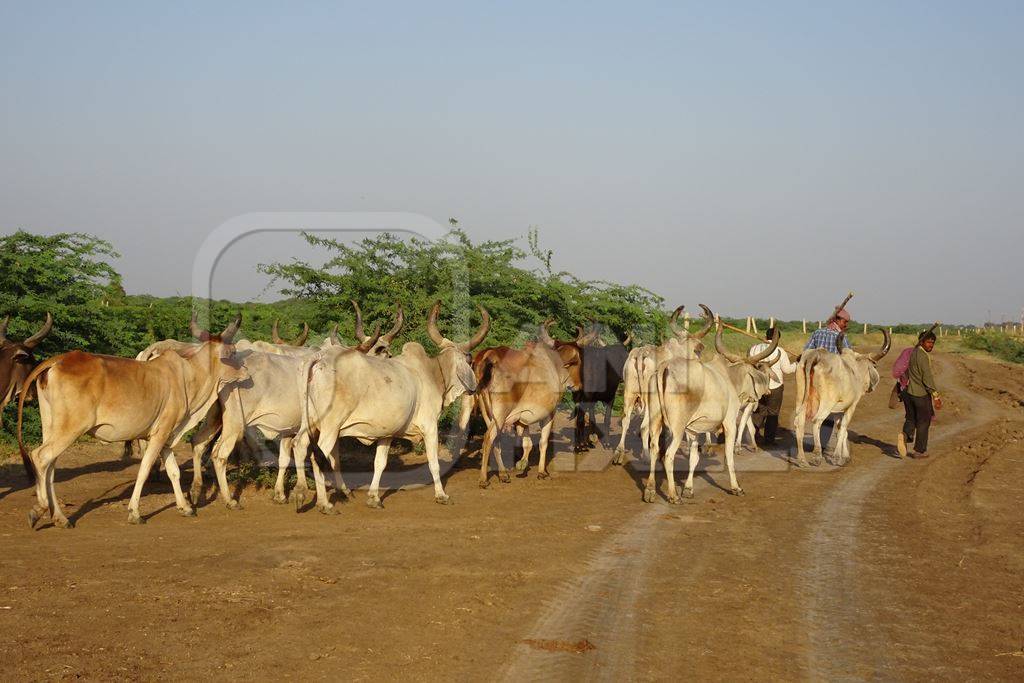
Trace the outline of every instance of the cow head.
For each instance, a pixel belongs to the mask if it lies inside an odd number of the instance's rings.
[[[381,357],[391,357],[390,345],[402,329],[404,322],[404,316],[401,304],[396,304],[396,310],[395,323],[390,331],[383,335],[377,334],[372,344],[368,348],[366,354]],[[372,337],[365,334],[363,324],[360,307],[356,301],[352,300],[351,302],[355,310],[356,319],[355,324],[355,334],[361,349]],[[332,332],[332,340],[337,344],[337,325]]]
[[[550,336],[549,328],[554,322],[554,318],[549,318],[542,323],[539,330],[539,340],[546,346],[554,350],[558,355],[562,363],[563,373],[559,375],[563,386],[573,391],[579,391],[582,387],[582,356],[579,341],[582,335],[582,328],[578,328],[577,341],[571,342],[564,342],[556,340]]]
[[[308,324],[303,323],[303,331],[294,339],[290,341],[281,338],[278,331],[279,321],[275,320],[272,329],[272,342],[277,345],[285,345],[299,347],[303,346],[306,342],[310,330]]]
[[[883,343],[878,351],[871,353],[859,353],[851,349],[845,348],[844,339],[845,335],[841,332],[836,338],[836,347],[840,352],[841,357],[852,359],[860,371],[859,374],[865,394],[872,392],[880,381],[880,376],[876,366],[878,362],[888,353],[891,347],[891,336],[886,328],[882,328],[883,334]]]
[[[20,342],[15,341],[7,338],[6,333],[9,322],[11,316],[6,316],[0,324],[0,408],[20,392],[24,382],[36,364],[34,349],[51,331],[53,323],[52,316],[47,312],[45,321],[40,329],[33,335]]]
[[[215,378],[219,387],[229,384],[242,382],[249,379],[249,373],[235,351],[234,338],[240,327],[242,317],[239,312],[235,318],[220,334],[212,334],[198,325],[196,314],[193,310],[190,322],[190,333],[201,343],[193,348],[187,348],[177,351],[184,359],[200,356],[208,359],[211,376]]]
[[[470,352],[482,343],[488,334],[490,325],[490,315],[484,307],[478,306],[482,320],[481,325],[471,340],[461,343],[456,343],[443,336],[439,331],[436,323],[441,304],[438,300],[430,310],[427,323],[427,330],[430,337],[439,348],[437,359],[441,368],[444,384],[443,406],[449,405],[464,393],[473,394],[477,387],[477,381],[471,365]]]
[[[710,330],[715,323],[715,316],[707,306],[699,304],[704,312],[705,323],[702,329],[692,333],[687,330],[676,325],[676,321],[685,308],[681,305],[670,315],[669,324],[674,337],[668,341],[676,343],[682,347],[679,351],[679,357],[688,358],[699,358],[704,348],[702,340]]]

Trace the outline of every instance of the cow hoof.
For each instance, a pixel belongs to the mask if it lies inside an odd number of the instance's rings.
[[[368,497],[366,503],[367,507],[374,509],[383,509],[383,505],[381,501],[378,497]]]
[[[624,462],[624,451],[620,449],[616,449],[612,463],[614,465],[621,466]]]
[[[194,508],[188,507],[190,508],[178,508],[179,514],[185,517],[196,517],[197,514]]]
[[[489,481],[487,480],[480,480],[478,483],[479,488],[484,489],[490,488],[489,487]]]
[[[304,506],[307,500],[307,490],[296,490],[292,492],[292,498],[294,502],[296,509],[297,510]]]
[[[276,504],[286,504],[288,501],[287,497],[282,493],[276,493],[272,498],[272,502]]]
[[[515,464],[515,470],[518,472],[524,472],[527,468],[528,464],[525,458],[523,458]]]
[[[693,489],[684,487],[682,491],[682,498],[692,499],[694,496]]]
[[[238,501],[233,499],[231,499],[225,503],[228,510],[240,510],[243,508]]]
[[[330,516],[340,514],[333,505],[324,505],[322,506],[317,506],[318,511],[322,514]]]
[[[646,488],[644,491],[643,498],[644,502],[649,503],[653,503],[656,501],[657,497],[656,491],[652,488]]]
[[[450,496],[446,495],[435,496],[435,502],[442,505],[452,505],[453,501],[451,500]]]
[[[34,529],[36,524],[42,516],[42,511],[35,507],[28,513],[28,519],[30,527]]]
[[[548,472],[544,471],[539,471],[537,477],[542,480],[550,478],[550,474]]]
[[[346,499],[351,498],[352,493],[350,489],[346,487],[342,487],[344,488],[339,489],[339,491]]]
[[[507,472],[501,472],[498,476],[500,482],[507,484],[511,483],[511,475]]]
[[[141,518],[141,516],[136,512],[130,511],[128,516],[128,520],[129,524],[138,525],[142,525],[146,523],[145,519]]]
[[[70,529],[74,528],[74,524],[66,518],[59,518],[54,521],[54,526],[58,528],[66,529]]]
[[[740,487],[736,487],[736,488],[731,489],[730,493],[735,496],[743,496],[745,495],[745,491],[741,488]]]
[[[202,489],[196,489],[194,488],[189,491],[189,495],[192,503],[195,504],[202,499]]]
[[[676,496],[672,497],[668,497],[667,500],[668,503],[674,505],[681,505],[683,502],[683,498]]]

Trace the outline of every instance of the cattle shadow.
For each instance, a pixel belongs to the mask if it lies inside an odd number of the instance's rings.
[[[850,442],[860,445],[867,445],[874,446],[884,455],[894,458],[899,459],[899,454],[896,448],[895,444],[887,442],[850,430],[848,436]]]

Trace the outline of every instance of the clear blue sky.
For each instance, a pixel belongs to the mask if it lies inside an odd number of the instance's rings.
[[[1024,234],[1024,2],[642,3],[19,3],[4,3],[0,14],[0,232],[83,230],[111,239],[125,257],[118,263],[130,292],[188,293],[194,253],[207,233],[232,216],[253,211],[411,210],[443,221],[454,215],[476,239],[523,235],[530,224],[540,226],[543,245],[556,251],[556,265],[585,277],[637,282],[678,303],[704,301],[725,313],[788,317],[823,315],[848,288],[858,291],[851,308],[858,319],[982,321],[987,311],[1016,317],[1024,303],[1020,272]],[[236,243],[217,278],[217,295],[256,298],[267,282],[253,270],[257,262],[308,254],[298,238],[262,236]]]

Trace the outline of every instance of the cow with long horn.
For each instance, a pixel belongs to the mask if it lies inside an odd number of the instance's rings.
[[[52,358],[38,365],[28,377],[19,400],[17,431],[20,451],[36,481],[37,504],[28,515],[32,526],[47,512],[57,527],[72,526],[61,510],[54,488],[55,460],[82,435],[88,434],[108,443],[142,439],[147,443],[129,505],[129,523],[143,523],[138,509],[143,485],[157,457],[161,457],[173,487],[178,510],[187,517],[196,514],[181,492],[179,467],[171,450],[187,432],[199,424],[224,388],[249,376],[234,354],[233,338],[241,325],[241,314],[219,334],[212,334],[198,325],[194,312],[189,327],[200,344],[180,351],[163,353],[149,362],[73,351]],[[36,381],[43,429],[43,443],[28,456],[21,433],[23,407],[28,388]]]
[[[559,344],[550,334],[549,329],[555,319],[549,319],[539,326],[538,342],[528,342],[521,350],[505,346],[486,349],[477,354],[472,363],[477,384],[476,394],[463,398],[459,426],[466,430],[474,404],[479,411],[487,427],[481,448],[481,465],[479,485],[484,488],[489,485],[489,457],[492,449],[501,432],[514,427],[518,436],[522,439],[523,455],[515,465],[516,471],[526,471],[533,444],[528,432],[531,426],[538,425],[540,430],[538,478],[548,478],[546,464],[547,448],[558,404],[565,388],[576,390],[581,386],[579,348],[573,343]],[[505,467],[500,451],[495,451],[500,481],[509,483],[511,478]]]
[[[645,423],[649,430],[644,442],[651,464],[644,496],[645,502],[654,502],[656,498],[655,473],[662,431],[667,428],[671,434],[670,443],[661,456],[667,479],[667,497],[670,503],[679,503],[674,477],[675,454],[683,441],[688,439],[690,448],[689,473],[683,488],[683,497],[692,497],[694,473],[699,459],[698,438],[699,434],[723,430],[725,434],[725,456],[732,494],[744,494],[737,482],[734,467],[735,435],[740,406],[738,395],[726,372],[716,363],[704,362],[698,354],[698,346],[687,339],[684,344],[672,339],[678,346],[667,360],[660,362],[650,376],[647,390]],[[714,316],[708,308],[702,305],[708,321],[703,332],[707,333],[714,321]]]
[[[10,316],[6,316],[0,324],[0,412],[12,400],[20,394],[25,381],[36,364],[35,349],[52,330],[53,320],[51,315],[47,312],[45,321],[37,332],[20,342],[7,338]]]
[[[483,342],[490,328],[490,314],[480,306],[481,325],[469,341],[458,343],[447,338],[438,330],[437,321],[441,304],[437,301],[428,313],[427,330],[439,353],[430,357],[418,342],[407,342],[397,356],[385,358],[362,354],[348,349],[330,349],[317,358],[307,361],[299,380],[303,390],[303,428],[298,439],[313,441],[330,460],[333,469],[338,470],[338,459],[333,454],[338,438],[345,436],[355,437],[365,444],[377,443],[374,472],[367,503],[372,507],[382,507],[379,492],[380,479],[386,464],[391,441],[396,437],[424,443],[429,467],[434,484],[435,500],[439,503],[450,502],[440,480],[438,423],[442,410],[462,395],[476,392],[477,381],[467,355]],[[319,509],[328,514],[333,508],[327,497],[323,475],[315,459],[313,463]]]
[[[678,353],[700,355],[703,349],[702,339],[706,336],[714,325],[714,315],[704,306],[705,323],[701,329],[692,333],[675,323],[684,310],[682,305],[674,310],[667,321],[672,335],[665,343],[658,345],[645,345],[633,348],[628,354],[623,369],[623,415],[620,440],[616,448],[613,464],[620,465],[624,463],[626,437],[632,416],[636,411],[645,416],[650,379],[658,365]],[[641,440],[646,442],[647,436],[646,421],[641,424]]]
[[[768,393],[771,370],[770,364],[763,362],[773,354],[778,347],[780,336],[777,329],[768,347],[752,356],[743,356],[730,352],[724,345],[722,338],[723,327],[719,321],[716,332],[715,343],[717,354],[710,362],[716,364],[729,378],[739,398],[741,412],[737,432],[737,449],[741,446],[745,430],[749,430],[751,437],[751,446],[755,446],[751,415],[762,397]]]
[[[878,351],[871,353],[859,353],[847,347],[842,332],[836,340],[837,353],[821,348],[804,351],[796,370],[797,392],[794,419],[794,432],[797,442],[796,464],[800,466],[819,465],[822,459],[821,426],[828,415],[841,414],[834,450],[830,459],[833,464],[844,465],[849,462],[848,427],[863,396],[873,391],[880,379],[876,365],[890,350],[891,340],[888,330],[883,328],[883,344]],[[814,450],[810,464],[805,456],[803,438],[806,421],[811,421],[814,441]]]

